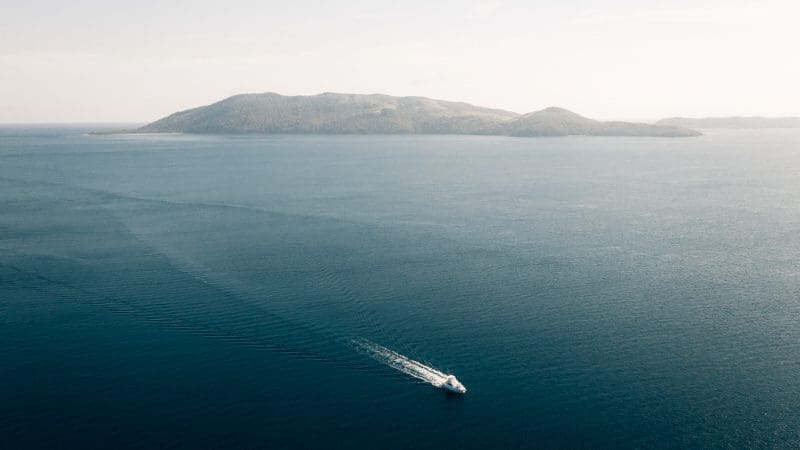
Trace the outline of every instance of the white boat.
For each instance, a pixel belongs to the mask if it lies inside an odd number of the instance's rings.
[[[448,375],[446,379],[440,386],[442,388],[451,392],[459,394],[464,394],[467,390],[463,384],[457,380],[457,378],[453,375]]]

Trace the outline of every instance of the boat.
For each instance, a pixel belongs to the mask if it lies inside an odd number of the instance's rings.
[[[465,394],[467,390],[463,384],[457,380],[457,378],[453,375],[448,375],[445,380],[440,386],[442,388],[448,391],[459,394]]]

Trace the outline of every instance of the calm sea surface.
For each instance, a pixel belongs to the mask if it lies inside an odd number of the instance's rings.
[[[89,136],[86,128],[0,127],[0,432],[3,448],[267,448],[768,447],[800,447],[800,130],[709,131],[702,138],[517,138],[441,136]],[[451,396],[365,352],[364,344],[381,346],[460,378],[470,391],[463,397]]]

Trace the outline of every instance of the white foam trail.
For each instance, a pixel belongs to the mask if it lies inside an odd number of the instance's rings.
[[[448,379],[446,374],[434,368],[421,363],[380,345],[371,342],[366,340],[354,340],[354,343],[364,352],[374,359],[413,377],[437,387],[440,387]]]

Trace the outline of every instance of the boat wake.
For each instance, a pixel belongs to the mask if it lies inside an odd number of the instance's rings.
[[[358,339],[353,341],[358,348],[372,358],[397,370],[410,376],[439,388],[443,387],[448,378],[447,374],[434,368],[414,360],[387,348],[369,341],[361,339]]]

